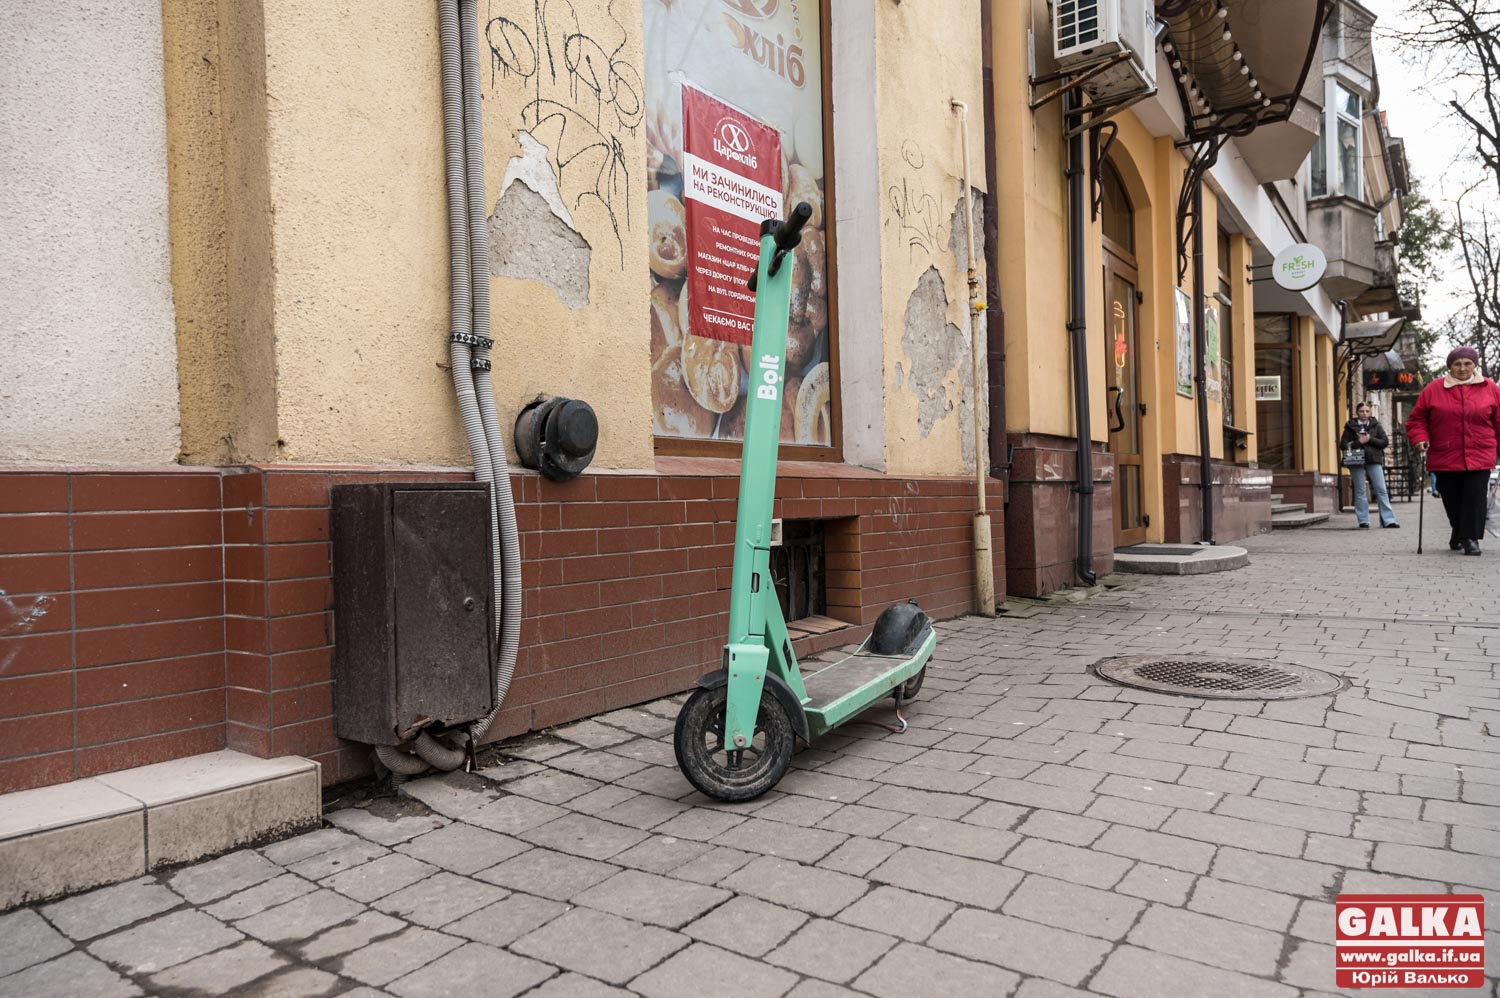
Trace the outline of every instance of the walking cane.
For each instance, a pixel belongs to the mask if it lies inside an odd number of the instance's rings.
[[[1423,552],[1423,527],[1425,496],[1429,487],[1430,481],[1426,468],[1426,454],[1424,450],[1421,454],[1421,466],[1422,474],[1420,479],[1419,498],[1419,516],[1418,547],[1417,552],[1420,556]]]

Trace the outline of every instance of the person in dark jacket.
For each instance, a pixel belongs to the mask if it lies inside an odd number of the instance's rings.
[[[1354,506],[1360,530],[1369,528],[1369,490],[1373,488],[1383,528],[1396,528],[1400,527],[1391,506],[1383,470],[1385,452],[1389,444],[1387,433],[1373,417],[1369,403],[1361,402],[1356,409],[1356,416],[1346,423],[1339,441],[1341,453],[1353,448],[1363,448],[1364,465],[1347,467],[1352,477]]]
[[[1485,530],[1488,481],[1500,458],[1500,387],[1477,370],[1478,354],[1474,348],[1465,346],[1454,349],[1447,357],[1448,375],[1425,386],[1406,423],[1408,437],[1426,456],[1428,469],[1436,473],[1438,489],[1451,526],[1450,548],[1471,556],[1481,554],[1479,542]]]

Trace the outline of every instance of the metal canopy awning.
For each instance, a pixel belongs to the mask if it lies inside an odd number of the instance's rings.
[[[1292,115],[1318,49],[1322,26],[1333,0],[1165,0],[1157,5],[1157,15],[1169,29],[1163,46],[1187,120],[1188,141],[1196,143],[1219,136],[1243,136],[1262,125],[1285,121]]]
[[[1362,356],[1374,354],[1382,354],[1392,350],[1406,322],[1405,318],[1360,321],[1348,323],[1344,328],[1344,340],[1353,354]]]
[[[1404,372],[1406,368],[1403,360],[1398,352],[1393,349],[1363,357],[1362,366],[1366,372],[1382,372],[1397,373]]]

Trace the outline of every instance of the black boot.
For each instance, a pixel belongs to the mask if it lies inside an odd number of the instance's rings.
[[[1450,550],[1455,551],[1459,551],[1463,543],[1459,540],[1456,528],[1450,535],[1449,546]]]
[[[1482,554],[1478,540],[1472,540],[1466,539],[1461,542],[1463,547],[1463,551],[1465,555],[1474,556],[1478,556]]]

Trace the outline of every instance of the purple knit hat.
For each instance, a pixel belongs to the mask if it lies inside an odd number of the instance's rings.
[[[1445,362],[1446,366],[1451,366],[1457,360],[1464,359],[1468,359],[1477,364],[1480,358],[1476,349],[1469,346],[1461,346],[1454,349],[1448,354]]]

